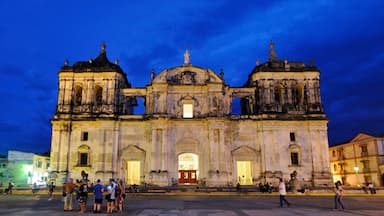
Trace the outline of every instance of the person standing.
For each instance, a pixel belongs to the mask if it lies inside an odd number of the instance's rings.
[[[96,213],[100,213],[101,211],[102,202],[103,196],[103,191],[104,186],[101,183],[100,178],[99,180],[98,178],[96,186],[95,184],[93,188],[94,194],[94,199],[93,212]]]
[[[286,197],[286,190],[285,183],[284,183],[282,178],[280,178],[279,188],[280,200],[280,207],[283,207],[283,202],[285,202],[286,203],[288,207],[290,207],[290,203],[286,200],[285,195]]]
[[[342,201],[343,194],[344,194],[342,185],[340,181],[337,181],[335,184],[336,189],[335,200],[335,210],[338,210],[339,208],[339,204],[340,206],[344,212],[344,209],[345,211],[344,205]]]
[[[107,187],[107,193],[108,193],[106,197],[107,197],[107,213],[112,213],[115,208],[116,190],[116,184],[114,179],[110,179],[109,184]]]
[[[64,182],[63,188],[64,206],[64,211],[72,211],[73,209],[73,193],[75,188],[75,184],[73,182],[73,178],[69,178],[67,182],[65,184]]]
[[[123,206],[125,194],[125,187],[123,181],[124,180],[119,180],[117,185],[116,192],[117,197],[116,195],[117,210],[118,212],[122,212],[123,210]]]
[[[88,185],[85,179],[82,179],[81,182],[81,184],[79,188],[79,200],[78,200],[80,208],[80,212],[83,213],[86,211],[87,200],[88,196]]]
[[[51,201],[53,197],[53,192],[55,187],[54,182],[50,182],[52,183],[48,186],[48,194],[49,196],[48,201]]]
[[[39,198],[37,194],[38,190],[38,187],[36,183],[37,182],[33,183],[32,188],[32,194],[34,199],[38,200]]]
[[[11,181],[12,182],[9,182],[7,190],[7,194],[12,194],[14,185],[15,184]]]

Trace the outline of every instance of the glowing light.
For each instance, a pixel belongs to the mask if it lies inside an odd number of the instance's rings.
[[[32,174],[33,170],[33,165],[24,165],[23,169],[25,174],[28,175],[32,175],[33,173]]]

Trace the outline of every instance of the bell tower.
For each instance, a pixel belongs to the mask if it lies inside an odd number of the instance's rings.
[[[55,118],[68,118],[70,113],[71,117],[76,117],[110,116],[132,112],[132,105],[134,101],[121,97],[120,89],[132,87],[128,81],[125,74],[120,67],[117,60],[112,64],[108,59],[106,53],[106,44],[102,43],[99,55],[95,59],[91,59],[87,61],[79,61],[72,65],[66,60],[64,65],[59,72],[59,88],[58,99]]]

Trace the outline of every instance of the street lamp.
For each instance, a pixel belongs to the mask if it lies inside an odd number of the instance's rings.
[[[357,186],[359,186],[358,181],[358,175],[359,167],[355,166],[354,168],[356,177],[356,182]]]

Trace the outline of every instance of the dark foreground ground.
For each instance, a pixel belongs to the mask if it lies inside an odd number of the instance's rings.
[[[129,194],[125,201],[125,208],[123,213],[113,213],[113,215],[128,215],[151,216],[159,215],[164,216],[179,216],[183,215],[192,216],[236,216],[261,215],[265,216],[272,215],[363,215],[384,215],[384,196],[379,195],[373,196],[366,196],[350,195],[343,198],[347,209],[346,211],[333,211],[333,197],[331,194],[325,195],[314,195],[304,196],[288,195],[287,198],[292,204],[290,208],[279,208],[279,198],[277,194],[267,195],[247,194],[239,195],[185,194],[156,194],[148,194],[144,195],[140,194],[133,195]],[[48,201],[47,195],[40,194],[38,198],[28,194],[22,195],[0,195],[0,215],[76,215],[81,214],[77,211],[69,212],[64,212],[62,198],[60,195],[55,195],[53,201]],[[88,212],[81,215],[108,215],[105,213],[93,214],[91,210],[91,205],[94,197],[90,196],[88,200]]]

